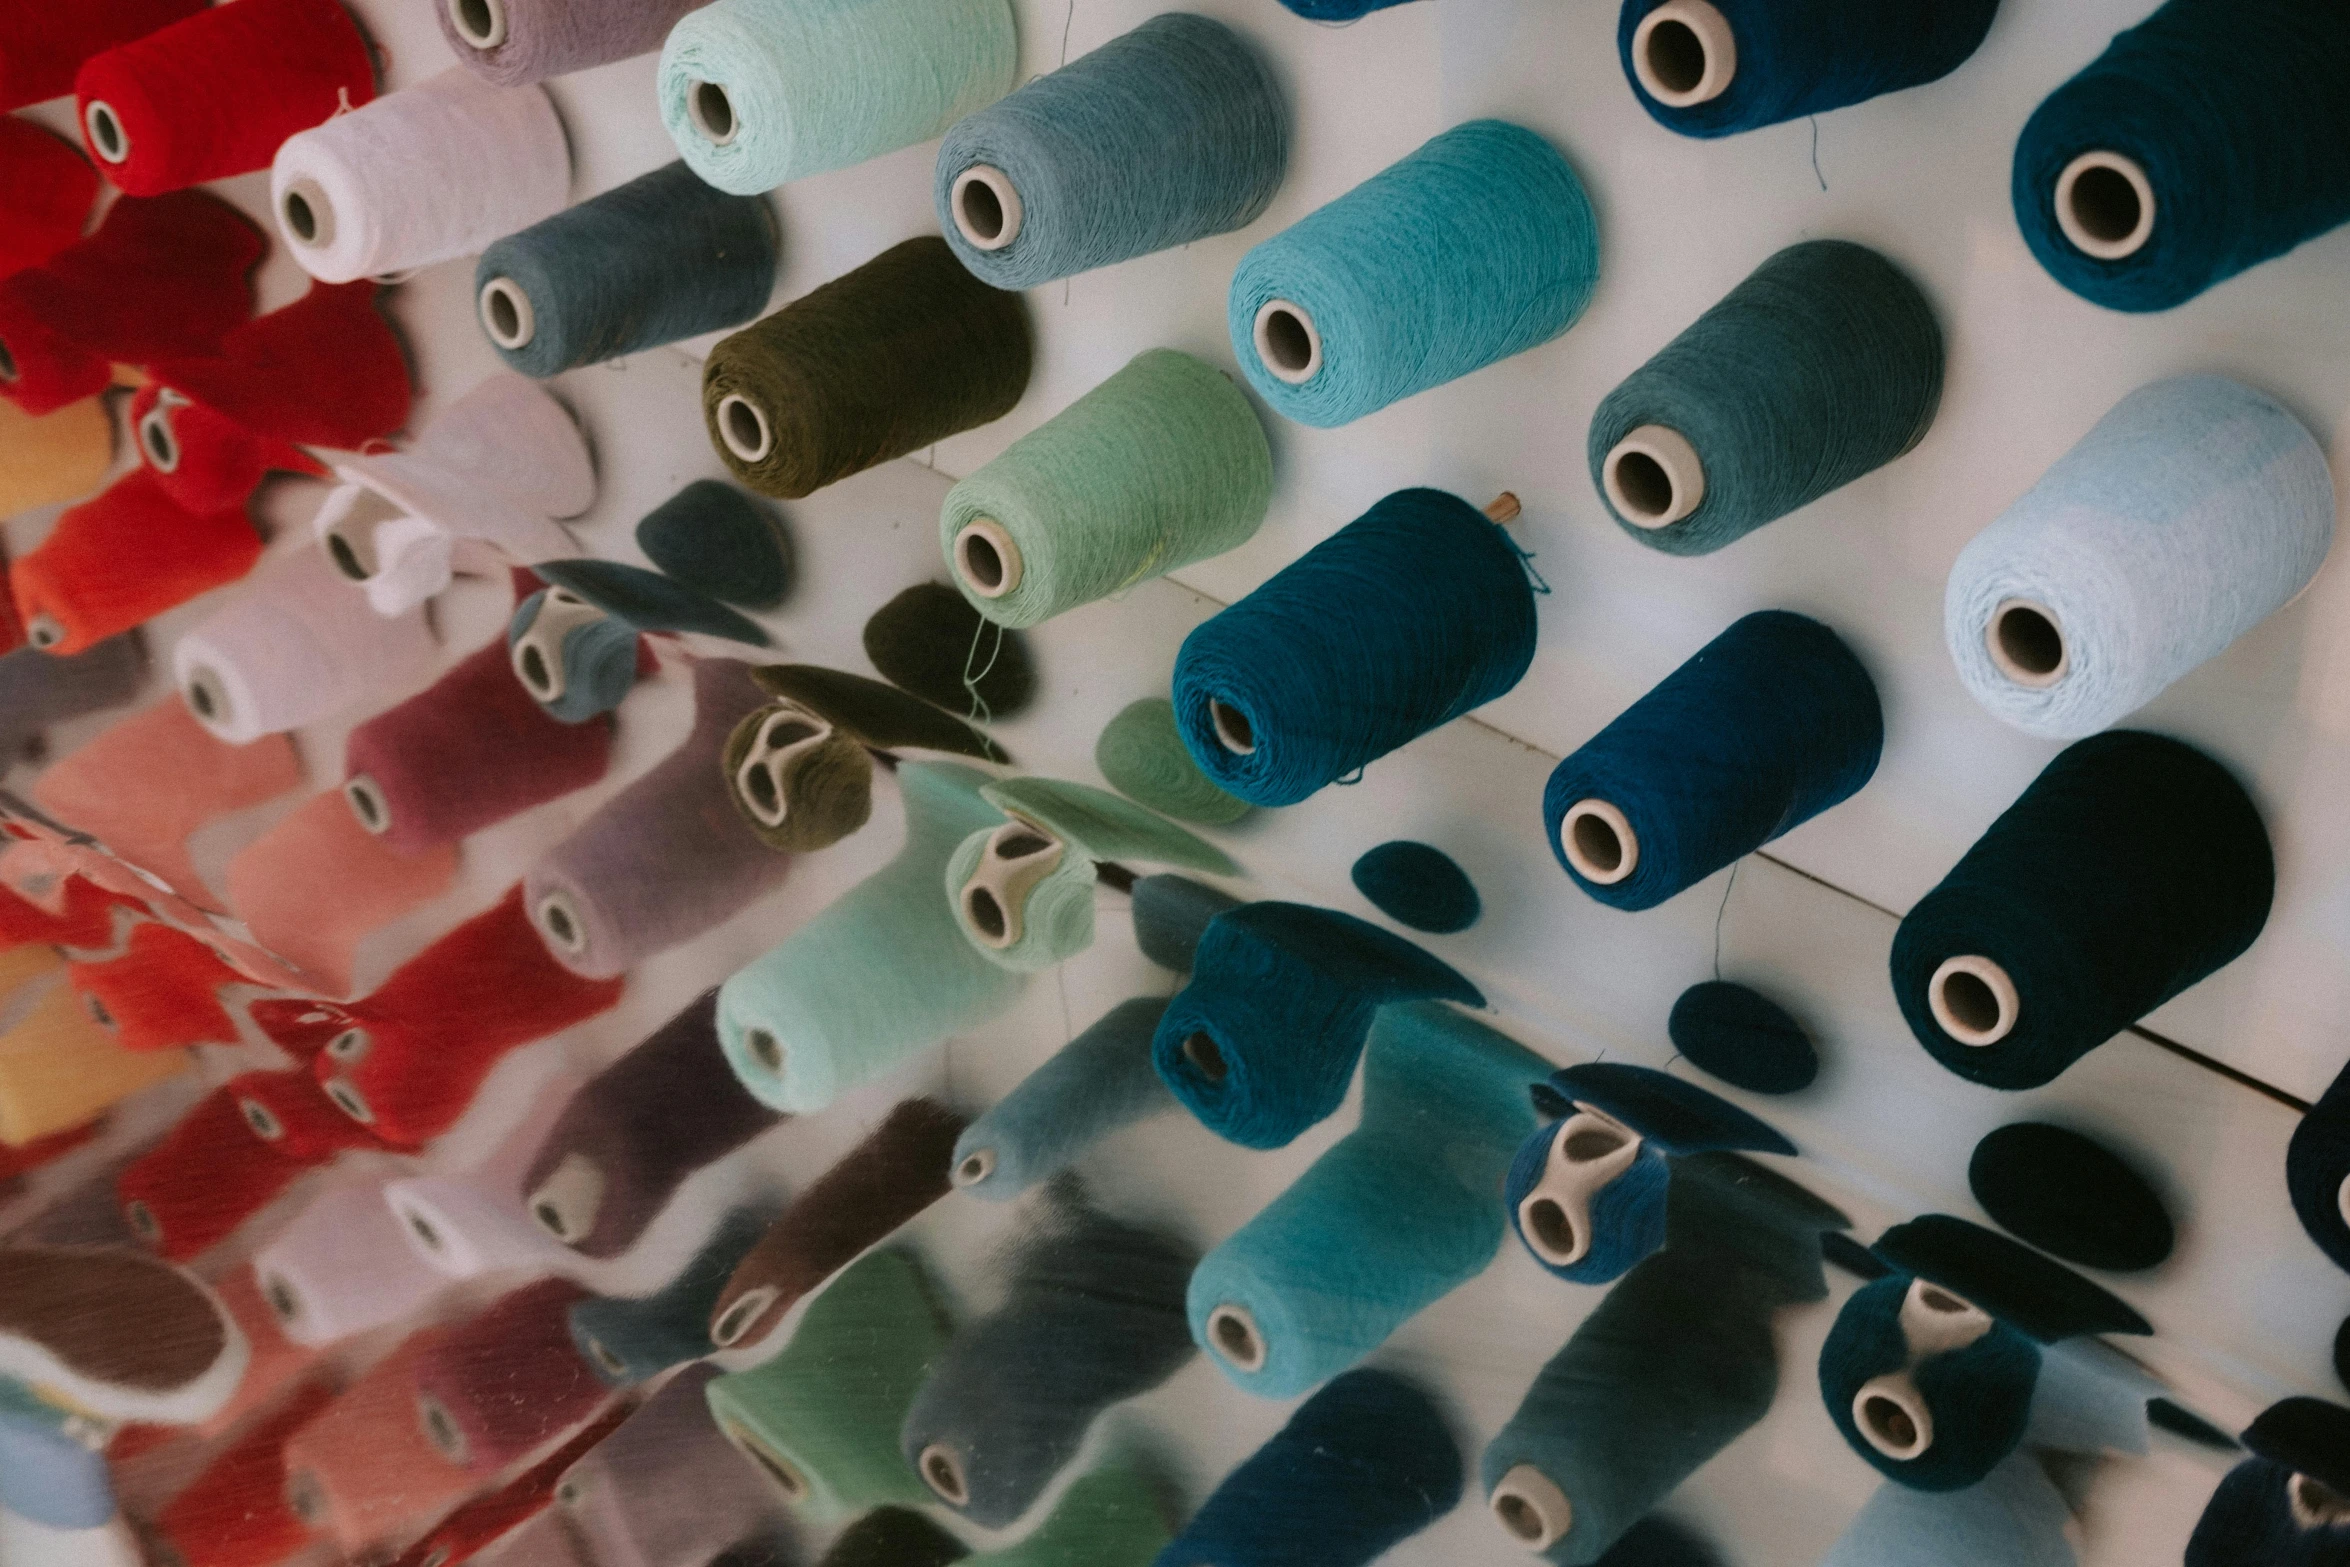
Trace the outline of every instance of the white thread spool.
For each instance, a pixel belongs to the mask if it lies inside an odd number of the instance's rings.
[[[1672,108],[1687,108],[1719,98],[1731,85],[1737,72],[1736,35],[1722,12],[1706,0],[1669,0],[1643,17],[1635,32],[1631,50],[1634,72],[1643,90],[1658,102]]]
[[[2137,161],[2109,150],[2092,150],[2075,157],[2059,175],[2054,196],[2054,207],[2060,230],[2072,247],[2093,258],[2111,261],[2133,256],[2151,240],[2157,217],[2157,197],[2147,173]]]
[[[1979,1048],[1997,1044],[2012,1033],[2020,1017],[2020,996],[2008,971],[1986,956],[1968,954],[1950,957],[1938,967],[1928,984],[1928,1003],[1932,1016],[1945,1033],[1961,1044]]]
[[[1003,171],[990,165],[973,165],[958,174],[950,190],[950,209],[960,235],[977,250],[990,253],[1008,247],[1017,239],[1024,223],[1024,205],[1016,187]]]
[[[1506,1473],[1490,1495],[1488,1505],[1506,1533],[1529,1551],[1542,1552],[1564,1538],[1573,1525],[1573,1506],[1563,1492],[1545,1473],[1530,1464],[1518,1464]]]
[[[1277,379],[1291,385],[1305,384],[1319,374],[1323,361],[1320,333],[1310,313],[1301,304],[1275,297],[1260,307],[1253,325],[1254,348],[1262,365]]]
[[[997,599],[1016,590],[1024,575],[1024,562],[1019,547],[1006,528],[991,517],[977,516],[955,536],[954,558],[957,575],[963,585],[984,598]]]
[[[1688,517],[1701,505],[1707,488],[1701,455],[1684,435],[1670,427],[1652,424],[1638,427],[1621,439],[1602,462],[1602,482],[1608,501],[1619,516],[1638,527],[1658,530]]]
[[[1576,802],[1562,817],[1558,835],[1561,849],[1576,872],[1595,885],[1613,885],[1628,879],[1638,867],[1640,852],[1638,837],[1624,812],[1610,802],[1594,798]]]

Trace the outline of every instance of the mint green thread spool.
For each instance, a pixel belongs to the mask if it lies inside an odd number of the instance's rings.
[[[1255,410],[1232,379],[1200,360],[1172,350],[1152,348],[950,490],[941,513],[941,544],[957,586],[981,615],[1004,626],[1025,628],[1247,542],[1265,518],[1272,492],[1271,448]]]
[[[1117,713],[1098,738],[1094,754],[1097,766],[1111,786],[1137,803],[1174,819],[1204,825],[1228,825],[1246,816],[1253,806],[1216,786],[1198,766],[1183,743],[1171,700],[1145,697]]]

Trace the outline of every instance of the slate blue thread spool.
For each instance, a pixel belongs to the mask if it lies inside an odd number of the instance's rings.
[[[2077,1567],[2077,1559],[2066,1532],[2074,1516],[2037,1454],[2021,1450],[2000,1463],[1978,1484],[1956,1492],[1923,1492],[1889,1482],[1880,1486],[1823,1559],[1820,1567],[1976,1567],[1992,1561],[2007,1567]]]
[[[585,1361],[608,1386],[636,1386],[710,1352],[708,1324],[714,1306],[738,1263],[773,1223],[777,1209],[750,1205],[728,1212],[678,1273],[651,1294],[634,1297],[593,1297],[574,1303],[568,1312],[571,1334]]]
[[[1875,684],[1847,646],[1829,627],[1787,611],[1763,611],[1735,623],[1555,768],[1544,791],[1543,813],[1554,855],[1583,890],[1602,903],[1624,910],[1649,909],[1856,793],[1874,773],[1884,736]]]
[[[1846,241],[1801,242],[1774,255],[1605,398],[1591,421],[1587,445],[1592,476],[1604,502],[1628,535],[1667,554],[1708,554],[1905,454],[1924,438],[1938,408],[1944,369],[1943,340],[1928,300],[1904,272],[1873,250]]]
[[[2288,1148],[2285,1179],[2292,1204],[2305,1232],[2336,1265],[2350,1272],[2350,1067],[2345,1067],[2296,1127]],[[2350,1322],[2346,1322],[2340,1343],[2350,1343]]]
[[[2322,0],[2288,0],[2251,9],[2215,0],[2170,0],[2042,102],[2023,129],[2014,156],[2011,198],[2026,241],[2048,272],[2070,290],[2109,309],[2165,311],[2350,219],[2350,102],[2325,87],[2350,70],[2350,16]]]
[[[1828,111],[1940,79],[1966,61],[1987,34],[1999,0],[1927,0],[1894,13],[1858,0],[1812,0],[1797,7],[1750,0],[1623,0],[1617,45],[1627,79],[1644,108],[1666,128],[1694,137],[1719,137]]]
[[[1538,134],[1501,120],[1476,120],[1445,131],[1396,164],[1249,251],[1234,274],[1228,299],[1228,329],[1239,366],[1260,395],[1285,417],[1316,427],[1335,427],[1548,341],[1570,328],[1588,305],[1600,270],[1596,222],[1588,194],[1565,158]]]
[[[1157,997],[1136,997],[1120,1003],[1085,1029],[964,1130],[955,1147],[952,1179],[956,1187],[988,1200],[1009,1200],[1066,1167],[1098,1140],[1125,1125],[1177,1107],[1153,1065],[1152,1041],[1167,1002]]]
[[[510,370],[540,378],[752,321],[765,309],[774,288],[781,249],[776,220],[764,200],[719,192],[679,161],[583,202],[491,246],[476,267],[475,288],[481,327]]]
[[[635,685],[639,654],[637,628],[564,589],[547,587],[531,594],[516,606],[507,630],[507,644],[517,678],[547,713],[565,723],[582,724],[618,707]]]
[[[1416,737],[1511,690],[1531,664],[1535,639],[1534,598],[1522,558],[1500,527],[1459,498],[1435,489],[1397,491],[1187,636],[1176,660],[1171,692],[1184,745],[1209,779],[1228,793],[1261,807],[1295,804]],[[1505,494],[1489,511],[1516,516],[1515,498]]]
[[[1339,1108],[1380,1007],[1401,1001],[1440,998],[1481,1007],[1484,997],[1466,978],[1404,938],[1351,916],[1299,904],[1260,901],[1220,914],[1209,923],[1193,958],[1191,982],[1171,1000],[1156,1027],[1152,1054],[1159,1077],[1186,1109],[1217,1135],[1245,1147],[1281,1147]]]
[[[1974,1082],[2009,1090],[2043,1086],[2090,1050],[2241,954],[2259,936],[2274,892],[2274,865],[2266,830],[2251,799],[2222,765],[2183,743],[2140,731],[2111,731],[2076,743],[2058,756],[1900,924],[1889,961],[1896,998],[1918,1041],[1946,1068]]]
[[[1604,1284],[1620,1277],[1667,1242],[1674,1170],[1689,1155],[1738,1149],[1793,1156],[1796,1147],[1765,1123],[1696,1085],[1646,1067],[1602,1062],[1561,1069],[1530,1089],[1535,1109],[1549,1121],[1523,1142],[1512,1162],[1505,1185],[1506,1208],[1521,1242],[1546,1270],[1577,1283]]]
[[[933,195],[942,231],[968,269],[997,288],[1019,290],[1243,227],[1264,212],[1285,175],[1290,140],[1288,111],[1274,77],[1253,46],[1222,23],[1185,12],[1164,13],[953,125],[940,147]]]

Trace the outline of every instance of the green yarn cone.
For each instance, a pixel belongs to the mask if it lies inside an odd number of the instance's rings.
[[[1225,825],[1239,820],[1252,809],[1250,804],[1222,790],[1202,772],[1185,747],[1176,724],[1173,703],[1165,698],[1144,698],[1129,705],[1112,719],[1096,742],[1095,764],[1114,788],[1136,802],[1177,820],[1206,825]]]

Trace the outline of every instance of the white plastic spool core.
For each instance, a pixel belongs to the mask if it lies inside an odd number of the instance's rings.
[[[258,1101],[247,1098],[238,1100],[238,1108],[243,1119],[253,1133],[264,1141],[275,1142],[281,1140],[285,1134],[284,1124],[269,1108]]]
[[[163,475],[174,473],[180,465],[182,453],[170,420],[170,406],[161,400],[141,419],[139,430],[140,444],[150,466]]]
[[[2322,1482],[2306,1474],[2294,1473],[2288,1482],[2287,1491],[2290,1510],[2297,1524],[2305,1530],[2340,1526],[2350,1522],[2350,1499]]]
[[[712,1342],[720,1347],[732,1346],[773,1306],[778,1292],[768,1285],[744,1292],[714,1324],[711,1331]]]
[[[446,1249],[446,1240],[428,1212],[417,1208],[396,1205],[399,1216],[403,1219],[417,1242],[429,1253],[439,1255]]]
[[[1534,1552],[1544,1551],[1564,1537],[1572,1527],[1573,1507],[1563,1492],[1543,1471],[1529,1464],[1521,1464],[1506,1472],[1489,1497],[1489,1506],[1499,1524],[1512,1538]]]
[[[300,1320],[303,1310],[300,1293],[283,1275],[272,1272],[263,1276],[260,1282],[263,1296],[275,1316],[283,1323],[292,1324]]]
[[[540,900],[537,910],[537,922],[543,936],[560,954],[576,957],[587,947],[586,930],[568,892],[558,889],[548,893]]]
[[[497,346],[509,350],[526,348],[535,338],[535,312],[527,293],[509,277],[499,276],[484,284],[479,299],[479,314],[486,333]]]
[[[1996,606],[1985,630],[1986,649],[1995,667],[2008,681],[2033,689],[2047,689],[2061,682],[2069,672],[2069,647],[2059,619],[2051,609],[2028,600],[2008,599]]]
[[[462,1430],[440,1399],[428,1393],[418,1393],[417,1408],[421,1425],[425,1434],[437,1451],[454,1463],[464,1464],[467,1455],[468,1444]]]
[[[1318,329],[1310,314],[1300,305],[1278,298],[1267,301],[1256,313],[1253,332],[1255,349],[1266,370],[1285,384],[1303,384],[1317,375],[1322,367],[1322,347]]]
[[[1066,848],[1057,838],[1029,820],[1016,816],[990,834],[978,864],[961,893],[961,917],[969,937],[991,950],[1008,950],[1023,938],[1027,903],[1035,888],[1061,864]]]
[[[1244,1306],[1225,1302],[1213,1309],[1208,1320],[1208,1337],[1217,1354],[1235,1368],[1245,1373],[1254,1373],[1263,1369],[1267,1359],[1267,1345],[1252,1315]]]
[[[1958,1043],[1979,1048],[1997,1044],[2014,1030],[2020,1014],[2020,999],[2016,986],[2004,968],[1987,957],[1970,954],[1951,957],[1938,967],[1928,985],[1929,1008],[1938,1025]]]
[[[997,1157],[993,1148],[982,1148],[973,1151],[957,1163],[952,1173],[952,1183],[959,1188],[968,1188],[983,1183],[993,1174],[997,1163]]]
[[[235,715],[225,685],[217,671],[208,665],[199,664],[190,669],[183,698],[196,718],[215,733],[234,723]]]
[[[2157,197],[2143,166],[2131,158],[2107,150],[2094,150],[2077,156],[2059,175],[2053,202],[2061,233],[2074,248],[2093,258],[2107,261],[2125,259],[2142,249],[2152,237],[2157,215]]]
[[[130,154],[130,145],[117,113],[110,104],[102,100],[92,100],[85,107],[83,113],[91,147],[104,162],[117,165],[124,163]]]
[[[1692,514],[1703,501],[1707,484],[1702,459],[1693,444],[1680,432],[1664,425],[1639,426],[1620,440],[1602,462],[1602,485],[1609,503],[1621,518],[1641,528],[1662,529]]]
[[[28,639],[36,648],[47,649],[60,645],[66,638],[65,628],[53,617],[45,613],[35,615],[27,624]]]
[[[721,400],[717,410],[717,422],[720,434],[729,451],[741,461],[755,463],[764,460],[772,449],[775,439],[764,411],[739,393],[730,393]]]
[[[1852,1410],[1855,1426],[1873,1449],[1898,1463],[1921,1457],[1931,1448],[1934,1438],[1933,1417],[1905,1371],[1873,1378],[1856,1393]]]
[[[281,211],[286,229],[293,240],[306,247],[322,249],[332,246],[336,233],[336,220],[333,206],[323,187],[315,179],[303,178],[294,181],[285,192],[281,204]]]
[[[1644,17],[1634,33],[1631,56],[1639,85],[1654,100],[1670,108],[1686,108],[1716,99],[1730,87],[1738,68],[1735,34],[1723,12],[1704,0],[1669,0]]]
[[[359,774],[346,781],[344,792],[356,818],[365,830],[380,835],[391,827],[391,814],[388,802],[378,784],[368,774]]]
[[[1210,699],[1209,706],[1211,721],[1219,744],[1226,750],[1236,755],[1246,756],[1256,754],[1257,744],[1252,723],[1244,712],[1219,700]]]
[[[357,1089],[347,1082],[339,1079],[327,1083],[325,1090],[328,1098],[344,1113],[362,1124],[372,1124],[375,1118],[371,1107]]]
[[[944,1444],[934,1443],[926,1447],[919,1456],[918,1468],[926,1484],[950,1505],[961,1507],[969,1502],[970,1492],[960,1456]]]
[[[504,43],[508,35],[508,24],[502,0],[447,0],[448,13],[460,37],[477,50],[493,49]]]
[[[726,86],[715,81],[695,80],[689,82],[686,100],[688,118],[698,133],[712,145],[723,146],[734,142],[739,130],[739,121]]]
[[[992,517],[975,517],[956,536],[954,550],[956,570],[964,585],[985,599],[997,599],[1016,590],[1024,576],[1024,563],[1020,550],[1006,529]]]
[[[1002,170],[988,165],[974,165],[959,173],[950,189],[950,209],[959,233],[974,248],[987,253],[1006,248],[1016,240],[1024,223],[1024,206],[1016,188]]]
[[[1637,836],[1623,810],[1608,801],[1593,798],[1576,802],[1563,816],[1559,830],[1560,848],[1577,874],[1596,885],[1613,885],[1629,878],[1637,868],[1640,850]]]

